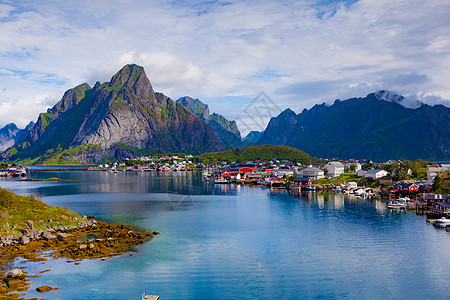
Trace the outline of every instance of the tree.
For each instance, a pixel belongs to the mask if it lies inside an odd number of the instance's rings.
[[[432,187],[434,192],[438,193],[442,190],[444,186],[444,182],[442,177],[438,175],[437,174],[433,181]]]
[[[357,166],[354,164],[350,166],[350,170],[352,173],[356,173],[355,172]]]
[[[400,164],[395,170],[395,175],[394,173],[393,179],[396,181],[404,180],[408,178],[408,171],[409,169],[406,164]]]

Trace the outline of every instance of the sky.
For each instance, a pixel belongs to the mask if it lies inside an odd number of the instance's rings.
[[[269,119],[288,107],[298,113],[320,103],[365,96],[382,88],[430,105],[441,104],[450,105],[450,0],[346,0],[342,1],[324,0],[235,1],[139,0],[87,0],[68,1],[42,0],[0,1],[0,128],[12,121],[22,128],[59,101],[66,90],[85,82],[92,86],[98,81],[106,82],[127,63],[135,63],[144,67],[155,91],[161,92],[175,100],[182,96],[197,98],[209,105],[210,111],[219,113],[238,122],[239,129],[245,133],[251,130],[263,130]]]

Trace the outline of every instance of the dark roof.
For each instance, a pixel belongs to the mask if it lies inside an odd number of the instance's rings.
[[[310,178],[296,178],[295,177],[294,182],[309,182]]]
[[[450,203],[448,202],[437,202],[434,204],[438,204],[444,207],[450,208],[448,207],[450,207]]]

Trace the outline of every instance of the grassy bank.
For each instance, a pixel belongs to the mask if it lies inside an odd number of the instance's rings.
[[[81,218],[78,214],[69,211],[68,209],[59,207],[54,207],[40,201],[40,197],[36,197],[35,195],[27,196],[21,196],[0,187],[0,235],[3,236],[12,235],[16,237],[20,235],[21,231],[25,229],[25,222],[29,220],[33,221],[35,228],[44,230],[49,227],[58,226],[73,226],[77,225]]]

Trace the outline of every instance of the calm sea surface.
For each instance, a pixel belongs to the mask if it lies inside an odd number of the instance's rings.
[[[55,177],[73,180],[64,182],[25,182],[9,179],[0,179],[0,186],[22,194],[37,193],[43,195],[43,201],[52,205],[64,205],[82,215],[95,215],[101,220],[126,223],[162,232],[149,242],[136,248],[140,251],[131,256],[127,254],[104,261],[86,260],[77,265],[62,260],[50,260],[44,263],[26,263],[29,274],[51,269],[33,280],[28,296],[55,299],[140,299],[142,293],[160,295],[162,300],[173,299],[414,299],[448,298],[450,292],[450,233],[424,222],[425,218],[411,213],[396,213],[387,209],[385,203],[327,194],[294,195],[285,190],[277,190],[258,187],[208,184],[201,181],[201,173],[193,172],[163,173],[134,173],[78,172],[31,172],[28,178],[48,178]],[[59,290],[41,295],[33,290],[40,285],[58,286]]]

